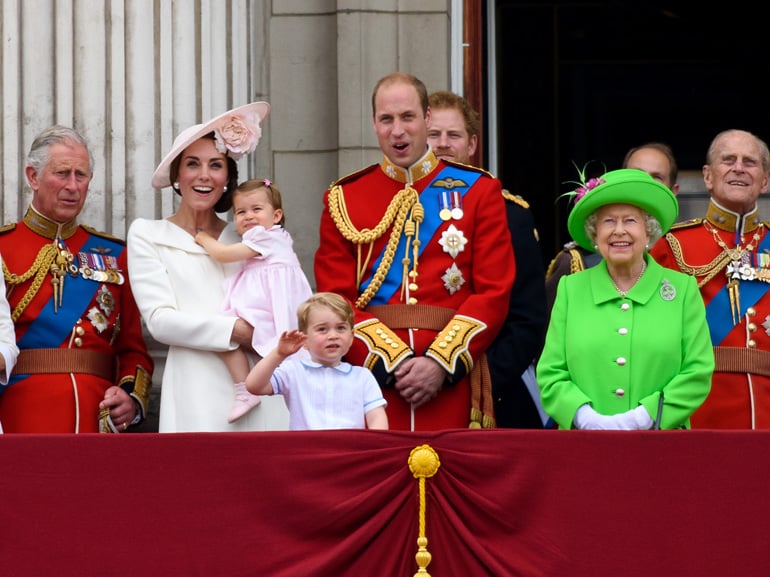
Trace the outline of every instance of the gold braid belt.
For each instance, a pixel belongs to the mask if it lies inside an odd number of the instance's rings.
[[[761,350],[736,347],[714,346],[715,362],[715,372],[726,372],[755,374],[770,377],[770,352]]]
[[[415,305],[380,305],[367,307],[366,311],[372,314],[391,329],[424,329],[440,332],[452,319],[456,311],[452,308],[420,304]],[[469,376],[471,392],[471,407],[469,428],[494,428],[495,424],[491,380],[486,353],[483,354],[474,364]]]

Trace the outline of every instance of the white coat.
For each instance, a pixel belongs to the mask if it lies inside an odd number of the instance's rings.
[[[221,314],[224,296],[223,283],[226,274],[234,273],[239,263],[223,265],[215,261],[182,229],[166,220],[150,220],[139,218],[131,224],[127,237],[130,280],[136,302],[148,331],[155,340],[169,346],[161,387],[159,432],[194,432],[276,430],[288,430],[288,412],[281,396],[262,396],[262,403],[232,425],[227,420],[234,397],[233,383],[224,363],[216,353],[237,348],[229,339],[236,319]],[[231,222],[223,231],[219,240],[226,243],[239,242],[240,238]]]

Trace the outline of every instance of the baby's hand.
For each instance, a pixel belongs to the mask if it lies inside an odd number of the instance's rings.
[[[194,237],[195,242],[203,247],[205,241],[214,238],[205,231],[199,229]]]

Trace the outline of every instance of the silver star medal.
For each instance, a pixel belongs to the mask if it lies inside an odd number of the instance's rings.
[[[458,254],[464,250],[464,248],[468,241],[463,232],[455,227],[452,223],[446,230],[442,232],[441,238],[438,242],[443,248],[444,252],[448,253],[453,259],[457,257]]]

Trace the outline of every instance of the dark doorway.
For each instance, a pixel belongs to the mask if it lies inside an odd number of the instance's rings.
[[[737,5],[722,4],[718,10],[707,10],[702,4],[658,1],[601,2],[497,0],[498,170],[503,185],[530,201],[540,232],[544,258],[547,263],[568,239],[565,225],[569,206],[557,197],[571,188],[566,182],[578,179],[575,167],[594,160],[597,170],[619,168],[627,149],[650,140],[664,141],[673,147],[681,171],[700,171],[711,138],[725,128],[742,128],[770,140],[770,108],[764,87],[769,67],[766,34],[770,9],[767,4]]]

